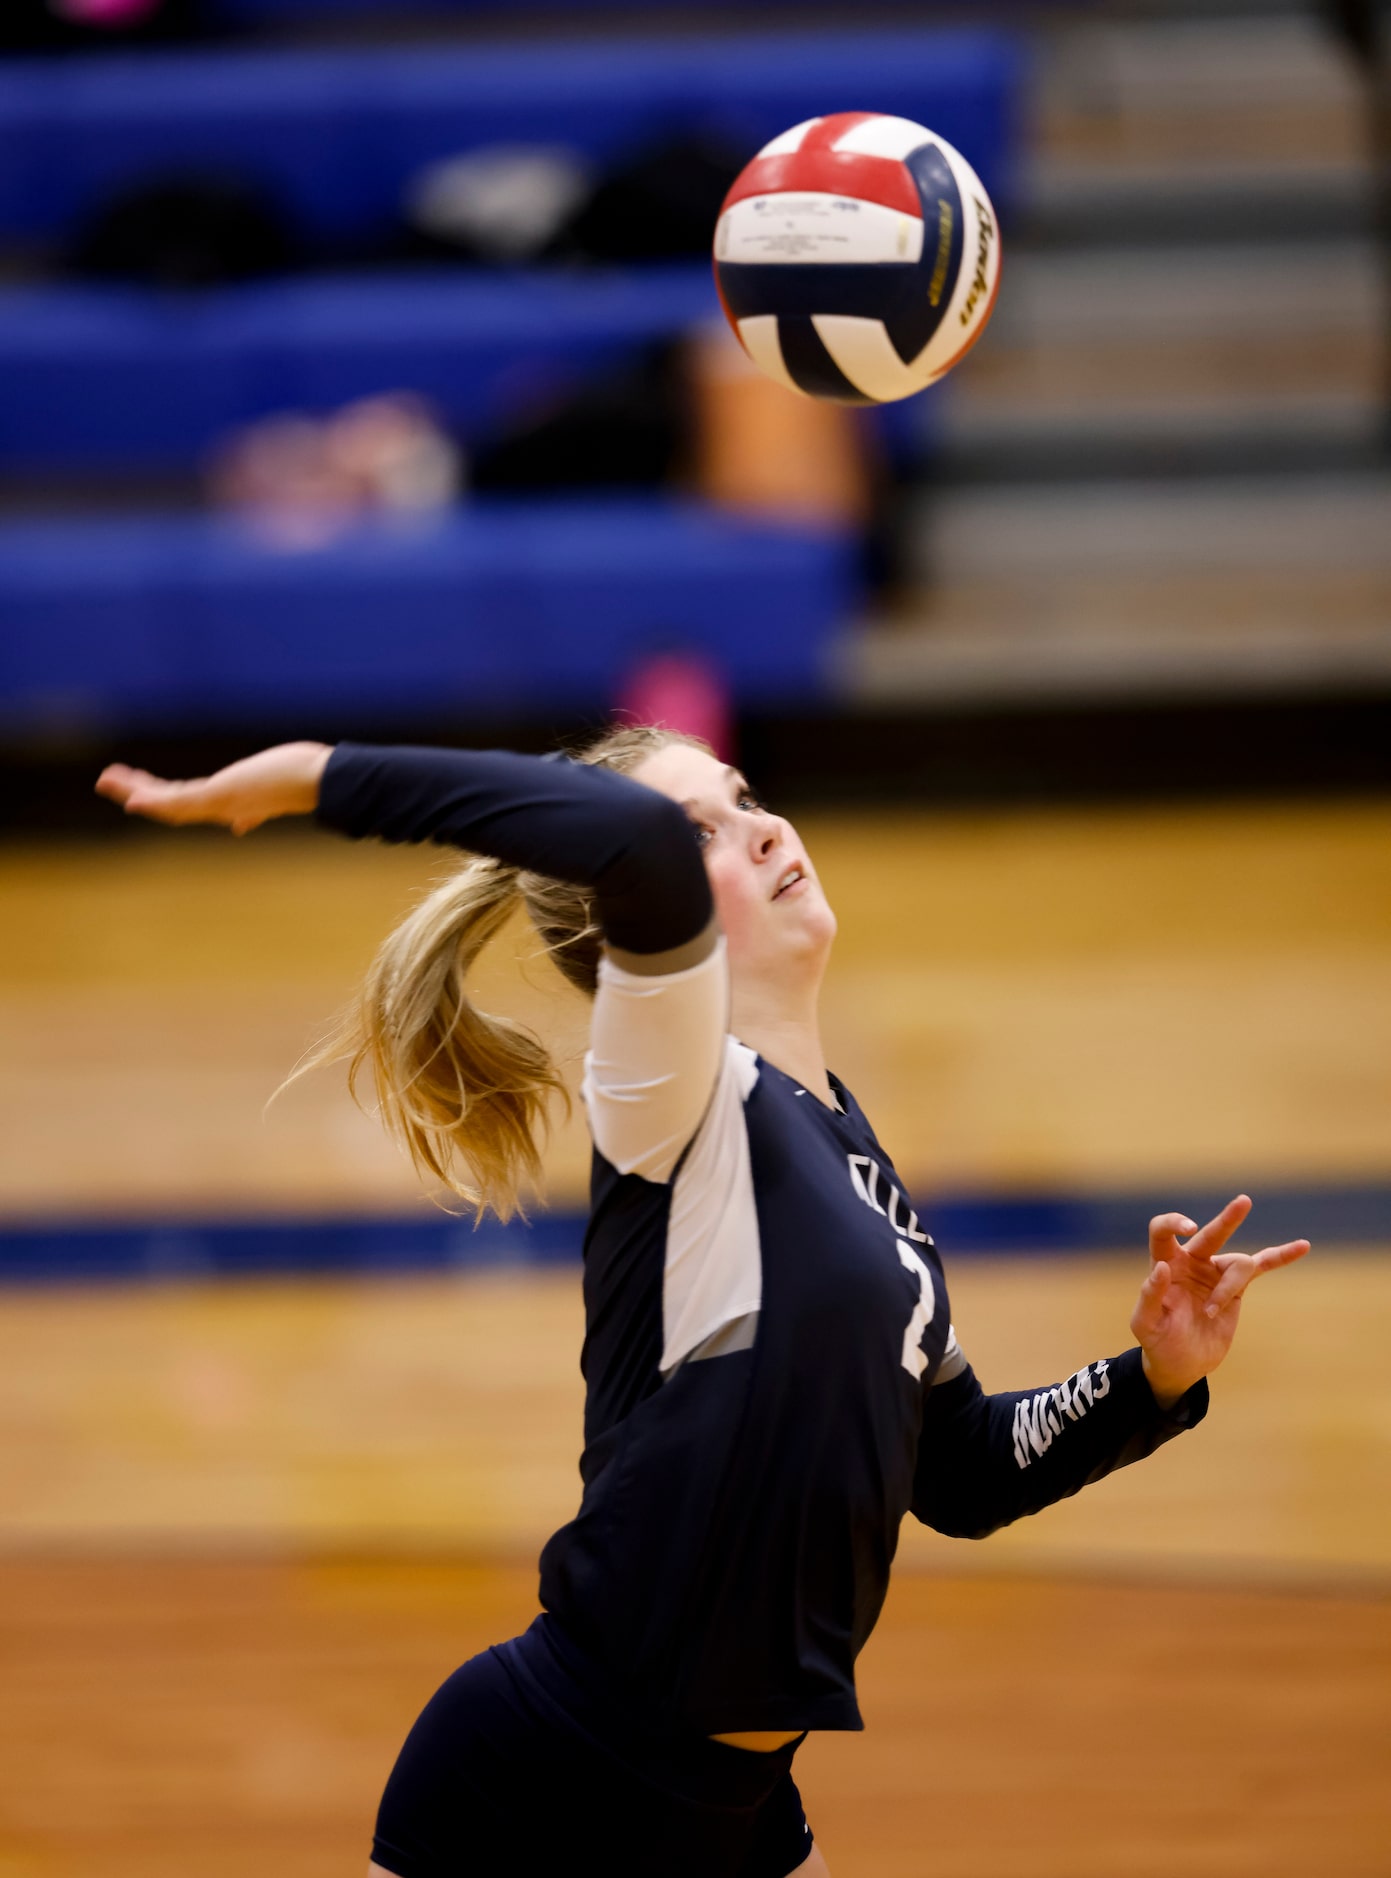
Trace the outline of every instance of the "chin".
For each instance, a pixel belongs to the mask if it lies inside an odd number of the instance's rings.
[[[818,891],[815,898],[807,901],[805,926],[809,933],[813,931],[828,949],[836,936],[838,929],[837,919],[829,903]]]
[[[837,919],[828,904],[823,901],[818,905],[808,905],[806,915],[786,937],[788,955],[800,959],[826,959],[837,934]]]

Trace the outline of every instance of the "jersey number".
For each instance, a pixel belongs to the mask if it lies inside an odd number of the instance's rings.
[[[931,1321],[935,1308],[935,1292],[931,1273],[911,1245],[900,1238],[897,1242],[898,1255],[905,1270],[917,1275],[919,1282],[919,1297],[904,1334],[902,1365],[916,1381],[920,1379],[929,1359],[920,1346],[922,1335]]]

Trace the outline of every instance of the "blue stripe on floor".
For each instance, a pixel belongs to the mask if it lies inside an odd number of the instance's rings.
[[[541,1212],[528,1222],[487,1222],[476,1229],[469,1220],[432,1212],[393,1218],[331,1218],[225,1221],[196,1220],[111,1223],[57,1222],[0,1226],[0,1281],[26,1282],[284,1274],[357,1274],[504,1266],[541,1267],[577,1261],[585,1220],[578,1212]],[[1177,1207],[1202,1221],[1216,1212],[1232,1190],[1193,1188],[1176,1181],[1166,1189],[1126,1194],[962,1195],[920,1200],[923,1217],[945,1258],[976,1254],[1094,1252],[1144,1246],[1150,1216]],[[1350,1186],[1290,1187],[1262,1192],[1242,1239],[1251,1248],[1304,1236],[1321,1245],[1391,1243],[1391,1183]]]
[[[470,1219],[432,1213],[398,1218],[315,1218],[311,1219],[30,1225],[0,1229],[0,1281],[23,1281],[335,1273],[341,1274],[495,1266],[510,1263],[538,1266],[579,1260],[584,1219],[576,1214],[541,1214],[530,1222],[486,1223],[475,1230]]]

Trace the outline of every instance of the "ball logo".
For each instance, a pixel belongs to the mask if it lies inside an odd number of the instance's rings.
[[[995,232],[992,216],[984,203],[977,196],[973,201],[977,214],[978,236],[976,267],[971,289],[960,316],[961,326],[969,324],[981,299],[989,291],[987,274],[992,242]]]
[[[936,307],[940,304],[950,262],[955,219],[951,203],[943,198],[938,200],[938,245],[935,265],[929,286],[928,299],[931,306]]]

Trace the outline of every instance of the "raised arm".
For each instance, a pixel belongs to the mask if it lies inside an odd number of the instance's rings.
[[[376,836],[391,842],[439,842],[594,889],[600,924],[610,947],[643,958],[689,948],[700,954],[714,947],[712,899],[694,836],[679,805],[627,778],[597,767],[494,752],[296,743],[268,749],[205,778],[172,782],[119,764],[104,770],[97,789],[132,812],[174,825],[215,822],[243,835],[273,817],[316,813],[320,823],[356,838]]]
[[[446,844],[591,890],[604,943],[584,1093],[597,1146],[622,1171],[666,1181],[706,1112],[720,1067],[727,1019],[728,984],[704,863],[685,811],[670,798],[606,767],[496,752],[295,743],[263,751],[205,778],[173,782],[119,764],[104,771],[97,788],[132,812],[174,825],[215,822],[241,835],[278,816],[315,813],[321,823],[352,837]]]

